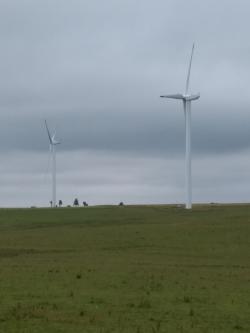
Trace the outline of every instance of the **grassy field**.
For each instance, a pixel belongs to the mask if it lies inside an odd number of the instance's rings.
[[[86,208],[40,209],[0,209],[0,333],[38,333],[63,332],[67,333],[92,332],[104,333],[115,332],[154,333],[195,332],[250,332],[250,206],[244,205],[226,206],[196,206],[192,212],[169,206],[90,207]]]

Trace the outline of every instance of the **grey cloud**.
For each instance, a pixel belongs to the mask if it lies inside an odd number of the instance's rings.
[[[83,150],[58,154],[58,199],[62,199],[65,204],[72,204],[73,199],[77,197],[82,201],[86,201],[92,204],[116,204],[121,201],[128,203],[180,203],[184,201],[184,172],[183,158],[140,157],[111,153],[102,153]],[[195,202],[240,202],[248,200],[249,186],[245,179],[249,176],[250,150],[246,153],[229,154],[225,156],[199,156],[193,159],[193,194]],[[32,205],[47,206],[51,196],[51,189],[50,174],[46,173],[47,165],[47,154],[29,153],[8,154],[1,166],[0,181],[2,185],[0,193],[0,206],[24,206],[28,207]]]
[[[113,151],[150,156],[175,156],[184,153],[184,118],[181,104],[166,103],[166,101],[158,101],[158,110],[133,111],[109,111],[67,112],[51,117],[46,112],[42,118],[42,111],[39,117],[35,115],[24,117],[16,115],[11,118],[1,117],[2,128],[0,132],[0,150],[5,151],[14,151],[18,149],[24,151],[48,151],[48,140],[44,125],[46,115],[52,132],[56,130],[57,136],[63,143],[58,147],[59,151],[67,151],[83,149],[88,149],[100,151]],[[193,129],[192,138],[194,155],[221,154],[240,151],[249,148],[250,140],[250,133],[249,129],[250,117],[246,112],[239,116],[237,110],[228,110],[227,115],[218,109],[209,110],[200,110],[199,105],[195,105],[193,112]]]
[[[250,44],[248,38],[250,5],[244,0],[201,1],[167,0],[152,1],[112,0],[105,1],[59,0],[3,0],[0,4],[0,37],[1,43],[0,82],[0,149],[3,163],[12,159],[12,153],[28,157],[18,163],[31,173],[31,177],[39,178],[40,168],[36,161],[48,151],[48,144],[43,125],[44,118],[48,119],[51,129],[55,128],[62,144],[57,151],[65,157],[64,162],[76,152],[90,151],[94,154],[110,156],[114,154],[121,158],[144,158],[151,161],[152,173],[156,172],[157,168],[153,161],[163,158],[178,160],[183,158],[184,148],[184,119],[180,104],[160,99],[160,94],[183,91],[191,45],[196,40],[196,48],[190,86],[194,92],[201,91],[201,99],[193,106],[193,137],[194,159],[208,158],[208,170],[214,163],[214,159],[239,155],[239,164],[245,162],[244,156],[249,153],[250,96],[249,83],[250,64],[249,60]],[[100,194],[110,187],[109,201],[113,201],[116,192],[122,193],[125,182],[131,182],[125,176],[124,184],[114,185],[117,180],[112,174],[108,178],[92,177],[83,179],[94,198],[95,189],[99,186]],[[170,199],[154,178],[151,183],[149,175],[141,179],[135,169],[135,180],[138,175],[138,187],[129,193],[134,200],[143,201],[140,197],[147,187],[160,196]],[[73,196],[77,180],[68,175],[65,179],[65,191],[69,188]],[[7,167],[2,171],[6,176],[5,186],[9,180],[13,187],[22,171],[16,171],[15,182],[8,176]],[[175,177],[171,190],[179,198],[179,177]],[[246,193],[244,181],[248,174],[243,173],[238,179],[242,192]],[[14,198],[16,202],[24,202],[9,191],[5,195]],[[203,190],[199,195],[210,200],[213,191],[206,197]],[[148,194],[143,197],[146,202],[154,199]],[[38,202],[43,202],[46,195],[45,189]],[[22,180],[32,185],[27,174]],[[229,176],[221,186],[226,189]],[[247,195],[242,195],[239,188],[238,197],[244,199]],[[224,198],[231,199],[225,189]],[[76,176],[81,170],[73,170]],[[127,171],[122,169],[121,177]],[[223,170],[218,167],[217,173]]]

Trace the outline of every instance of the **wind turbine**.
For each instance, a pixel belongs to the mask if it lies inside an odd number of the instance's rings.
[[[47,124],[47,122],[45,119],[45,125],[47,132],[49,140],[50,147],[50,151],[52,154],[52,207],[56,207],[56,145],[60,144],[60,142],[55,139],[56,133],[52,134],[54,135],[52,137]]]
[[[194,49],[194,43],[193,45],[188,70],[187,78],[186,82],[185,93],[183,94],[180,93],[160,96],[160,97],[181,100],[183,101],[184,113],[185,117],[186,147],[185,169],[186,195],[186,209],[192,209],[192,185],[191,162],[191,102],[197,100],[201,97],[199,93],[195,94],[189,94],[189,88],[190,76],[192,64]]]

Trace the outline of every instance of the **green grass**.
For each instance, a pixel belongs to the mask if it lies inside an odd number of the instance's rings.
[[[141,333],[192,332],[213,333],[250,332],[250,205],[227,205],[223,206],[196,206],[192,212],[169,206],[90,207],[86,208],[39,209],[0,209],[0,333],[44,333],[57,332],[74,333],[85,332],[94,333],[127,332]]]

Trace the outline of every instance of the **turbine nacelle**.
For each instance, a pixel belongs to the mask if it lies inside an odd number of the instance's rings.
[[[55,139],[56,134],[55,132],[53,136],[51,136],[47,123],[46,119],[45,121],[45,125],[47,132],[49,140],[51,146],[56,145],[61,143]]]
[[[196,93],[198,94],[186,95],[184,95],[185,102],[186,101],[191,101],[198,100],[200,97],[200,93]]]
[[[61,143],[62,142],[60,142],[55,139],[55,135],[57,134],[54,134],[51,138],[51,145],[57,145]]]

